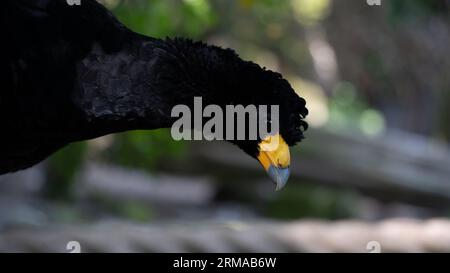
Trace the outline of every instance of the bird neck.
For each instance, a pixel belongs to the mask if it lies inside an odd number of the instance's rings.
[[[82,111],[90,134],[87,138],[128,130],[164,128],[170,127],[174,121],[170,114],[175,105],[183,104],[192,107],[195,96],[201,96],[207,101],[213,97],[215,101],[224,101],[227,95],[222,92],[215,92],[213,96],[210,91],[218,86],[225,87],[215,75],[220,74],[216,69],[221,66],[216,55],[213,59],[217,62],[214,66],[209,63],[211,58],[209,55],[224,51],[227,54],[235,54],[218,48],[210,48],[203,44],[184,40],[161,40],[135,35],[115,51],[106,53],[100,44],[94,44],[89,54],[79,62],[77,69],[79,84],[73,97],[76,107]]]

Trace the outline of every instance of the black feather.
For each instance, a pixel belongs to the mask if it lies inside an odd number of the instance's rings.
[[[94,0],[82,0],[81,6],[70,6],[63,0],[5,0],[0,7],[0,34],[2,38],[0,50],[0,75],[4,87],[0,91],[0,174],[18,170],[34,165],[58,149],[71,142],[89,139],[112,133],[137,129],[151,129],[171,126],[174,120],[170,117],[172,106],[179,104],[192,105],[194,96],[202,96],[204,103],[213,103],[223,107],[228,104],[280,105],[280,133],[289,145],[293,145],[302,139],[307,126],[303,119],[308,113],[304,100],[297,95],[286,80],[279,74],[262,68],[256,64],[243,60],[232,50],[180,38],[160,40],[134,33],[117,21],[112,14]],[[238,146],[252,156],[257,156],[257,141],[234,141]]]

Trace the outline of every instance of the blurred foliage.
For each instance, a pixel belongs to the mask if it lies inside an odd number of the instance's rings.
[[[180,141],[173,140],[170,134],[170,131],[166,129],[157,129],[159,130],[145,131],[134,131],[118,134],[114,138],[113,144],[104,152],[104,156],[117,164],[136,168],[151,169],[156,166],[156,165],[161,158],[167,158],[181,156],[185,153],[185,143]]]
[[[318,22],[326,17],[329,11],[330,7],[330,0],[291,0],[292,7],[297,16],[298,21],[302,24],[307,26],[317,24]]]
[[[85,158],[87,147],[86,142],[79,142],[77,143],[73,143],[60,150],[50,157],[47,163],[47,183],[45,189],[45,193],[50,199],[65,200],[70,200],[73,196],[72,188],[75,177]]]
[[[151,206],[143,202],[128,200],[130,201],[126,201],[108,198],[101,195],[97,195],[92,198],[92,201],[94,201],[98,211],[108,212],[108,214],[118,218],[125,218],[132,221],[139,222],[146,222],[151,221],[155,217],[155,213]]]
[[[316,218],[331,219],[335,219],[350,218],[356,216],[354,197],[352,194],[344,191],[339,191],[315,185],[291,183],[288,189],[280,192],[274,199],[268,203],[265,213],[268,217],[279,219],[295,219],[312,217]]]
[[[159,38],[163,38],[167,36],[186,36],[194,38],[199,38],[207,31],[213,27],[217,18],[215,13],[211,8],[210,3],[206,0],[155,0],[151,1],[139,0],[132,1],[120,1],[115,4],[111,5],[112,11],[119,19],[123,23],[133,30],[140,33]]]
[[[449,2],[446,0],[410,0],[406,1],[402,0],[391,0],[388,2],[390,10],[390,17],[391,21],[396,22],[411,19],[425,18],[433,15],[447,13],[449,6]]]

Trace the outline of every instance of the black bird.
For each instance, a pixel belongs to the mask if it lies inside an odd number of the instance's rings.
[[[308,114],[304,99],[299,97],[280,74],[267,70],[252,62],[243,60],[232,50],[179,38],[156,39],[138,34],[125,27],[105,7],[93,0],[81,0],[79,5],[69,5],[68,0],[3,0],[0,6],[0,61],[1,88],[0,98],[0,174],[11,172],[27,168],[41,161],[68,143],[90,139],[117,132],[140,129],[168,128],[174,123],[170,110],[176,105],[183,104],[192,107],[194,96],[202,96],[204,104],[229,105],[279,105],[279,133],[281,143],[275,151],[267,152],[261,150],[261,144],[271,140],[270,136],[264,139],[231,141],[252,157],[257,158],[280,188],[287,180],[290,161],[288,148],[301,140],[308,124],[302,119]]]

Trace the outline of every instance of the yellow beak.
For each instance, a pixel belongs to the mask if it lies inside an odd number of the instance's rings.
[[[289,177],[290,155],[288,146],[282,137],[278,134],[274,135],[269,135],[259,143],[259,154],[257,157],[260,162],[271,178],[276,184],[276,190],[282,189],[286,184]]]

